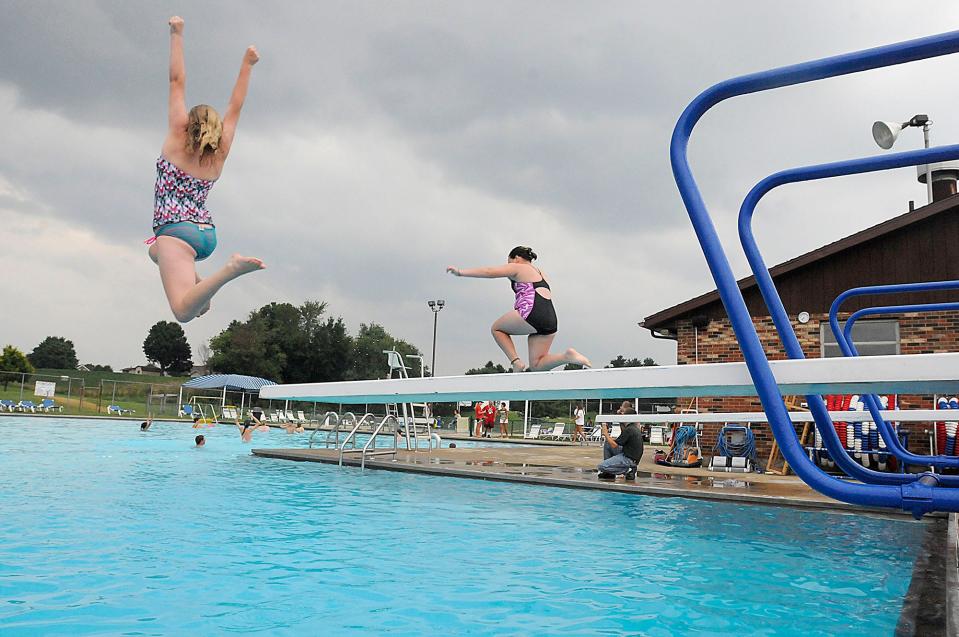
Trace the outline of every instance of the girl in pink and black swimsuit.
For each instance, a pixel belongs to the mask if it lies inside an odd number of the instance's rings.
[[[223,285],[238,277],[265,267],[259,258],[233,254],[221,268],[205,278],[198,277],[195,263],[210,256],[217,245],[216,230],[206,204],[206,197],[220,175],[232,145],[241,109],[245,100],[252,69],[259,57],[255,47],[249,47],[244,54],[239,74],[223,119],[212,106],[200,104],[187,111],[185,99],[185,67],[183,49],[183,19],[174,15],[169,21],[171,42],[170,48],[168,131],[156,164],[157,172],[154,196],[153,236],[148,241],[150,258],[158,265],[165,294],[175,318],[184,324],[209,310],[211,299]]]
[[[538,257],[530,247],[518,246],[509,253],[507,265],[465,269],[450,266],[446,270],[455,276],[479,278],[509,278],[515,296],[514,309],[500,317],[492,326],[492,334],[497,344],[510,359],[510,363],[514,371],[546,371],[564,364],[577,364],[590,368],[590,361],[571,347],[562,354],[550,354],[549,351],[557,330],[557,319],[553,305],[550,287],[542,272],[531,264]],[[512,339],[513,335],[528,335],[529,366],[518,356]]]

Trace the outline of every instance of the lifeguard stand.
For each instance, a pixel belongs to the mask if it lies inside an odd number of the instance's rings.
[[[418,451],[420,439],[426,439],[427,447],[431,453],[434,442],[431,427],[433,421],[428,403],[414,403],[395,403],[387,404],[387,413],[396,417],[402,428],[396,435],[405,435],[407,450]],[[408,379],[410,368],[406,366],[403,355],[394,349],[382,351],[387,355],[389,370],[388,379]],[[418,358],[420,362],[420,378],[425,377],[424,362],[421,356],[407,354],[407,358]],[[421,416],[417,417],[416,412],[419,408]]]

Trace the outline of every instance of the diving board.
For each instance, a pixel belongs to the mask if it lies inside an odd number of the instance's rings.
[[[756,396],[757,392],[745,363],[708,364],[518,373],[277,385],[265,386],[260,391],[260,398],[347,404],[497,400],[520,400],[665,398],[707,396]],[[782,395],[885,393],[932,394],[959,394],[959,353],[769,361]]]
[[[595,417],[596,423],[622,423],[633,422],[645,424],[687,424],[710,423],[768,423],[768,418],[765,413],[761,412],[723,412],[668,414],[600,414]],[[943,415],[951,412],[943,410],[918,410],[883,410],[879,412],[885,420],[895,422],[930,422],[946,420]],[[872,422],[874,418],[869,411],[828,411],[831,418],[837,422]],[[789,412],[790,420],[794,423],[815,423],[815,415],[808,411]]]

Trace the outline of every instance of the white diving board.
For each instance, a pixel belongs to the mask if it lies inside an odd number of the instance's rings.
[[[595,419],[596,423],[621,423],[634,422],[646,424],[741,423],[768,423],[768,416],[763,412],[732,412],[665,414],[630,414],[626,415],[608,414],[597,415]],[[884,410],[879,413],[886,422],[929,422],[951,420],[959,420],[959,413],[948,410]],[[871,422],[874,420],[869,411],[829,411],[830,417],[835,422]],[[788,412],[793,423],[815,422],[812,412]]]
[[[706,396],[755,396],[756,392],[745,363],[729,363],[499,374],[276,385],[260,388],[260,398],[350,404],[412,402],[442,402],[492,400],[518,400],[664,398]],[[959,394],[959,353],[770,361],[772,369],[783,395],[887,393],[927,394]]]

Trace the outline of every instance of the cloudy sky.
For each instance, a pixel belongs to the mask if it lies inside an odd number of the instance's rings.
[[[601,365],[619,353],[673,363],[676,348],[636,326],[643,317],[714,288],[668,169],[668,140],[678,114],[703,88],[731,76],[959,28],[959,5],[941,0],[924,3],[922,12],[904,13],[901,2],[850,1],[520,2],[63,2],[0,0],[6,28],[0,43],[0,281],[0,340],[29,351],[48,334],[73,339],[81,360],[123,366],[143,362],[141,343],[156,320],[172,320],[157,272],[141,242],[151,234],[154,163],[165,133],[169,15],[186,18],[187,101],[225,107],[245,47],[253,42],[261,53],[230,159],[208,202],[218,228],[219,249],[198,268],[204,275],[233,251],[260,256],[270,267],[227,286],[215,299],[211,313],[184,326],[194,349],[248,311],[271,301],[323,300],[353,328],[372,320],[429,352],[433,332],[427,298],[448,300],[439,322],[437,373],[457,373],[491,359],[505,363],[487,328],[513,302],[506,282],[453,278],[443,272],[448,264],[465,267],[502,263],[511,246],[532,245],[552,282],[560,323],[556,347],[574,346]],[[956,89],[959,55],[724,102],[702,121],[691,146],[692,166],[727,244],[737,275],[747,271],[735,238],[735,214],[746,191],[763,176],[782,168],[879,153],[869,134],[872,121],[930,113],[934,144],[959,140]],[[926,201],[913,168],[894,172],[784,188],[766,198],[758,213],[757,234],[770,263],[777,263],[906,211],[908,200]],[[896,148],[921,147],[921,133],[907,131]]]

